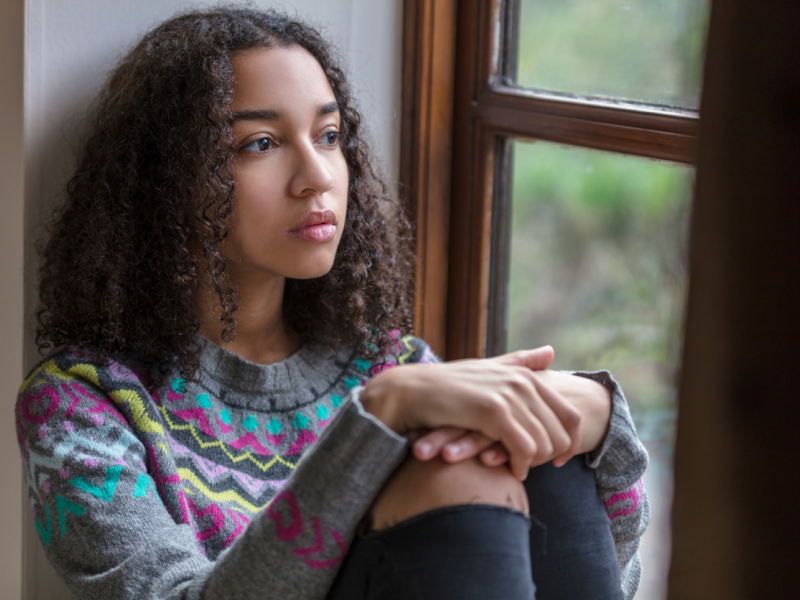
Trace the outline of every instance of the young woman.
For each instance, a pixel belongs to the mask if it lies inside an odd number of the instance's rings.
[[[224,8],[176,17],[150,32],[113,71],[95,106],[66,197],[42,252],[38,344],[51,353],[23,381],[15,412],[34,522],[50,561],[76,598],[227,598],[531,598],[536,581],[541,597],[632,597],[639,580],[638,543],[647,521],[647,505],[640,479],[647,460],[618,387],[607,373],[569,375],[546,370],[553,357],[550,347],[483,360],[440,363],[423,342],[410,336],[410,233],[404,214],[373,173],[350,91],[327,45],[313,29],[279,14]],[[543,547],[530,546],[528,500]],[[586,567],[577,578],[572,563]]]

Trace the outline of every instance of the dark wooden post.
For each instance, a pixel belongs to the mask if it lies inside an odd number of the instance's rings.
[[[721,0],[713,4],[701,115],[697,187],[691,237],[691,269],[677,443],[670,600],[762,598],[800,598],[800,583],[796,575],[800,559],[800,479],[797,465],[800,455],[800,194],[800,4],[795,0],[775,0],[755,3],[742,0]]]

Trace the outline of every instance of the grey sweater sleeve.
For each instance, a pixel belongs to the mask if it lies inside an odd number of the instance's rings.
[[[337,560],[352,537],[358,523],[389,476],[406,454],[406,441],[363,410],[357,398],[360,388],[355,388],[349,402],[301,462],[290,481],[263,514],[253,520],[248,529],[217,562],[206,583],[204,594],[196,596],[205,600],[220,598],[299,599],[324,598],[337,571],[324,559],[307,559],[308,550],[329,539],[334,551],[333,560]],[[296,536],[292,528],[299,520],[312,523]]]
[[[175,476],[166,476],[158,464],[173,452],[164,444],[151,444],[138,436],[114,406],[139,408],[130,414],[141,431],[156,431],[160,426],[133,396],[111,391],[105,398],[84,379],[82,389],[93,390],[100,412],[77,409],[66,372],[44,370],[17,403],[18,434],[36,528],[49,560],[74,597],[83,600],[217,600],[322,599],[326,595],[358,523],[387,478],[406,454],[406,442],[364,411],[357,399],[360,388],[353,389],[313,447],[309,449],[279,494],[259,512],[215,562],[207,558],[195,538],[204,536],[171,517],[155,490],[159,485],[174,486]],[[211,509],[200,518],[212,527],[218,518]],[[199,510],[187,494],[181,505],[195,512]]]
[[[649,522],[649,502],[642,483],[642,477],[648,464],[648,454],[637,435],[627,402],[619,385],[607,371],[592,372],[573,372],[572,374],[594,380],[606,386],[612,394],[612,409],[608,434],[599,448],[586,457],[588,465],[595,470],[595,478],[598,492],[611,522],[611,530],[614,537],[623,590],[626,600],[632,599],[635,595],[641,579],[641,562],[639,554],[639,544]]]

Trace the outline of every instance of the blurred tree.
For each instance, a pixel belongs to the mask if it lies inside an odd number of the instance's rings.
[[[703,44],[710,2],[706,0],[520,0],[519,43],[517,81],[520,86],[586,95],[604,96],[693,108],[699,106]]]

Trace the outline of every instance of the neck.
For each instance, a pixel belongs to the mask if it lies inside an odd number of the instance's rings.
[[[271,364],[288,358],[298,350],[301,344],[297,335],[286,326],[282,313],[283,295],[285,284],[285,277],[268,274],[262,274],[258,277],[237,278],[231,273],[231,280],[234,284],[239,307],[235,314],[236,324],[235,337],[229,342],[224,342],[221,337],[222,331],[218,310],[209,291],[204,289],[199,295],[195,303],[201,325],[200,331],[207,338],[231,352],[251,362],[259,364]]]

